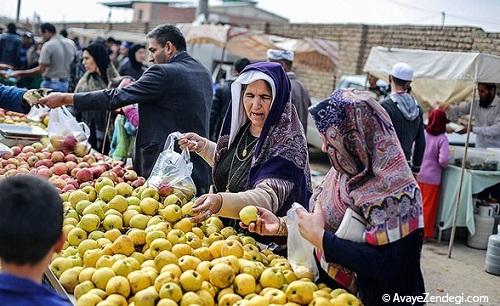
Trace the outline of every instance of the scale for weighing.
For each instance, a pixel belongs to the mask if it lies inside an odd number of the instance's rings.
[[[0,142],[8,146],[13,146],[19,144],[25,145],[29,145],[40,141],[44,137],[48,137],[48,132],[39,127],[35,126],[30,126],[10,124],[0,124]]]

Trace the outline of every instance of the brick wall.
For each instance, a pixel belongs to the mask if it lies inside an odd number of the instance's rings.
[[[435,50],[472,52],[476,51],[500,55],[500,33],[487,33],[480,28],[470,27],[450,27],[397,25],[330,24],[258,24],[251,27],[272,34],[295,38],[309,37],[326,39],[338,42],[340,49],[340,66],[333,70],[319,72],[310,70],[307,65],[295,64],[295,69],[299,77],[310,91],[313,96],[325,97],[333,90],[335,81],[345,74],[361,74],[365,62],[372,46],[378,46]],[[64,25],[68,27],[76,27],[106,29],[112,29],[145,33],[157,24],[128,23],[111,25],[100,23],[74,23]]]

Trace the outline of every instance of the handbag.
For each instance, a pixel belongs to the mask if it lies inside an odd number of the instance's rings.
[[[335,233],[336,236],[343,239],[361,243],[365,242],[364,235],[366,228],[367,223],[366,219],[351,208],[347,208],[340,225]]]

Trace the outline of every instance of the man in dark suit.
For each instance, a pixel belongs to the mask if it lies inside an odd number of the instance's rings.
[[[136,155],[134,165],[140,175],[148,177],[159,154],[163,149],[166,138],[172,132],[194,132],[207,138],[208,134],[209,111],[212,97],[212,89],[210,73],[205,67],[186,52],[186,44],[185,39],[179,29],[171,25],[160,25],[146,35],[149,41],[150,61],[155,64],[145,71],[141,78],[129,86],[124,88],[103,90],[85,93],[73,94],[54,93],[41,100],[41,103],[53,108],[65,105],[73,105],[77,111],[101,110],[113,110],[135,103],[139,103],[139,125],[136,143]],[[209,178],[209,166],[198,156],[192,154],[193,168],[193,178],[198,190],[198,195],[208,192]]]

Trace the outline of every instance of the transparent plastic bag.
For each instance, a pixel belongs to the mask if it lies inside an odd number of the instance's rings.
[[[288,260],[295,272],[305,268],[311,272],[313,276],[313,280],[317,280],[319,277],[319,273],[314,256],[314,246],[300,234],[298,222],[297,211],[299,209],[305,210],[303,206],[297,203],[293,203],[292,207],[287,211],[287,227],[288,231],[287,242],[287,254]]]
[[[190,155],[188,150],[186,149],[179,153],[174,151],[175,140],[179,139],[183,135],[177,131],[169,135],[165,143],[164,150],[160,154],[146,183],[150,186],[156,187],[163,196],[171,194],[175,192],[183,194],[187,200],[192,199],[196,193],[196,188],[191,176],[193,168],[193,164],[190,160]]]
[[[90,145],[87,140],[90,136],[90,130],[86,124],[77,122],[76,118],[71,114],[65,106],[55,109],[51,109],[49,113],[49,124],[48,128],[49,140],[54,150],[62,151],[66,154],[73,152],[79,156],[84,156],[90,149]]]
[[[46,116],[49,114],[50,110],[48,107],[32,107],[30,111],[27,115],[27,118],[30,120],[37,122],[41,122],[45,116]]]

